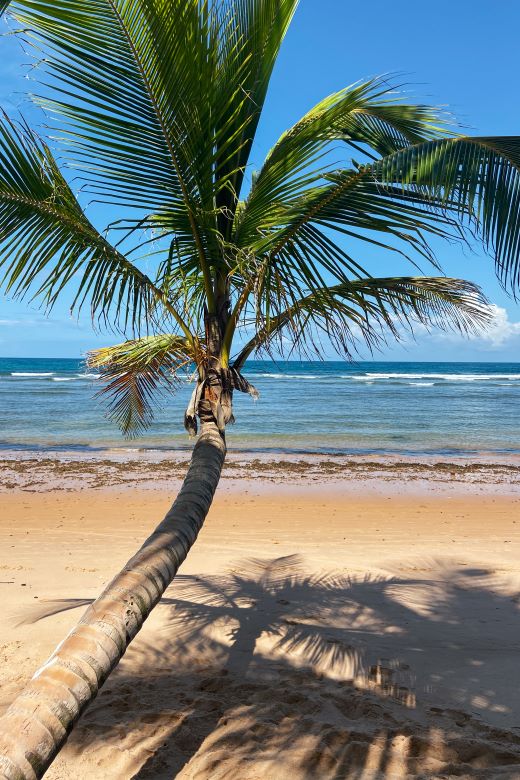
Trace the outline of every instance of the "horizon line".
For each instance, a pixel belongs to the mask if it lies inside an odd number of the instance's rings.
[[[508,360],[504,359],[496,360],[473,360],[469,359],[453,360],[406,360],[394,358],[380,359],[379,360],[366,358],[354,360],[343,359],[339,358],[325,358],[313,360],[299,359],[253,359],[246,361],[246,366],[248,362],[269,363],[275,364],[282,363],[290,363],[295,364],[308,363],[318,364],[329,363],[343,363],[347,365],[354,365],[364,363],[401,363],[438,365],[471,363],[472,364],[513,364],[520,365],[520,360]],[[53,357],[19,356],[0,356],[0,360],[42,360],[51,361],[60,360],[85,361],[85,357],[71,357],[57,356]]]

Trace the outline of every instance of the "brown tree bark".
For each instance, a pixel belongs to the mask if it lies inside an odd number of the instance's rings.
[[[82,713],[94,698],[153,608],[159,601],[195,541],[209,509],[219,480],[226,452],[224,435],[220,432],[209,409],[203,410],[201,430],[184,483],[174,503],[164,519],[138,551],[85,613],[80,621],[39,670],[0,720],[0,780],[33,780],[41,778],[65,742],[72,728]]]

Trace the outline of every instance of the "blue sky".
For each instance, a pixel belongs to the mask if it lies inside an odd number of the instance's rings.
[[[485,0],[436,0],[435,5],[408,0],[391,4],[383,0],[354,4],[339,0],[302,0],[282,50],[274,74],[252,161],[256,166],[279,135],[322,97],[352,82],[383,73],[395,75],[414,99],[448,107],[472,134],[520,134],[520,104],[518,98],[518,30],[520,26],[520,5],[514,0],[499,0],[492,4]],[[496,308],[496,323],[486,336],[469,340],[418,330],[416,340],[389,346],[379,358],[389,360],[448,360],[517,361],[520,354],[520,306],[502,291],[494,275],[492,261],[477,250],[470,254],[447,244],[437,245],[438,256],[447,275],[466,277],[480,284]],[[66,300],[46,318],[35,305],[0,298],[0,356],[76,357],[95,346],[113,342],[111,334],[94,334],[87,317],[78,322],[70,317]],[[0,105],[10,113],[20,109],[35,122],[42,118],[22,97],[30,84],[25,78],[24,57],[9,38],[0,39]],[[370,271],[384,275],[414,272],[383,254],[368,257]]]

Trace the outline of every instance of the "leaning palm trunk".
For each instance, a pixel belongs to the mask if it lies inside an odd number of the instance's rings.
[[[204,420],[202,415],[201,434],[195,446],[190,466],[179,495],[164,519],[143,545],[85,613],[79,623],[59,646],[0,720],[0,779],[5,780],[33,780],[42,776],[64,743],[75,722],[97,694],[103,683],[117,664],[149,614],[171,582],[194,542],[208,512],[222,469],[226,450],[224,437],[212,419]]]
[[[451,134],[442,111],[401,101],[385,78],[352,85],[320,101],[276,141],[255,175],[250,175],[250,157],[272,70],[298,0],[0,0],[0,14],[7,8],[24,42],[33,41],[35,58],[45,73],[37,104],[60,120],[57,144],[66,147],[69,163],[62,172],[49,146],[24,123],[0,116],[0,285],[13,296],[38,295],[50,309],[63,294],[76,311],[87,305],[92,318],[133,336],[124,343],[95,351],[89,364],[99,372],[111,416],[126,434],[140,433],[151,423],[156,394],[174,390],[181,370],[196,365],[198,382],[185,417],[186,428],[194,434],[200,417],[203,428],[184,487],[167,518],[84,617],[0,723],[0,775],[8,779],[40,776],[171,580],[197,534],[211,501],[225,454],[223,429],[232,419],[232,392],[256,393],[240,372],[247,358],[259,349],[286,354],[320,355],[328,343],[343,357],[350,357],[359,342],[372,348],[418,323],[474,333],[489,321],[491,312],[481,291],[470,282],[442,277],[375,277],[359,263],[368,244],[405,258],[436,263],[430,239],[458,240],[478,235],[493,254],[502,283],[520,287],[520,137],[469,137]],[[68,183],[73,176],[98,201],[119,206],[121,216],[101,231],[92,223]],[[233,360],[240,328],[247,341]]]

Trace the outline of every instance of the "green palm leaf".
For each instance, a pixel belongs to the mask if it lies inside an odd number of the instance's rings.
[[[461,222],[474,226],[481,237],[485,247],[494,255],[497,271],[503,283],[516,287],[520,280],[520,137],[490,137],[483,137],[440,139],[412,146],[388,156],[368,168],[367,173],[372,175],[375,182],[380,183],[392,198],[404,199],[422,209],[450,212]]]
[[[198,0],[150,3],[134,0],[60,0],[51,4],[40,0],[11,3],[9,12],[24,28],[24,34],[37,48],[45,51],[45,68],[52,97],[45,94],[36,99],[42,106],[61,117],[61,141],[68,145],[73,165],[80,168],[92,187],[106,201],[119,203],[150,215],[151,225],[174,231],[188,255],[197,255],[205,273],[208,299],[211,291],[207,257],[213,234],[207,227],[204,203],[211,202],[212,193],[204,190],[208,169],[207,156],[213,154],[206,115],[211,112],[201,88],[211,84],[212,57],[208,55],[207,14],[200,13]]]
[[[261,266],[265,282],[259,288],[264,301],[258,296],[257,308],[274,306],[281,310],[296,290],[300,298],[306,288],[310,292],[323,286],[322,279],[328,274],[340,282],[345,275],[366,276],[364,271],[331,236],[331,232],[403,254],[413,261],[414,255],[436,263],[429,241],[429,235],[464,240],[463,227],[469,227],[481,236],[485,247],[494,255],[497,271],[502,281],[516,287],[520,279],[520,178],[519,174],[520,138],[460,138],[436,139],[413,145],[374,162],[354,169],[325,174],[326,184],[308,188],[303,195],[276,206],[276,221],[272,212],[250,248],[250,256],[265,257],[263,264],[241,267],[241,274],[256,276]]]
[[[444,330],[453,330],[463,333],[478,332],[491,321],[492,312],[487,300],[478,286],[465,280],[443,277],[392,277],[359,279],[318,290],[296,301],[286,310],[271,318],[242,349],[233,364],[239,370],[254,350],[266,350],[269,355],[276,349],[282,355],[297,349],[304,353],[310,346],[319,351],[319,338],[325,336],[340,354],[350,355],[364,342],[371,350],[387,343],[388,335],[400,340],[403,330],[410,332],[419,324]]]
[[[297,6],[299,0],[264,0],[260,3],[249,0],[225,0],[215,4],[221,43],[218,78],[218,104],[226,107],[226,111],[221,115],[220,124],[222,129],[217,140],[217,179],[219,183],[217,201],[219,212],[219,231],[225,240],[229,240],[246,168],[274,65],[284,37]]]
[[[10,4],[10,14],[24,27],[24,35],[45,51],[45,68],[53,96],[37,98],[41,105],[62,117],[62,138],[71,146],[74,163],[93,178],[95,188],[107,198],[148,211],[151,224],[168,231],[195,250],[205,273],[209,297],[209,265],[219,263],[215,234],[228,232],[276,55],[296,5],[296,0],[275,0],[210,3],[197,0],[59,0],[51,5],[43,0],[19,0]]]
[[[145,320],[154,318],[168,306],[163,292],[153,285],[151,280],[103,237],[85,216],[72,191],[60,172],[49,148],[25,126],[18,126],[4,116],[0,124],[0,280],[7,292],[20,297],[34,289],[34,296],[40,296],[47,307],[51,308],[66,287],[73,295],[72,308],[80,309],[87,301],[93,317],[99,317],[106,323],[113,321],[123,328],[129,326],[139,330]],[[177,314],[170,305],[167,311],[179,322]]]
[[[33,288],[50,306],[65,289],[74,291],[74,305],[90,304],[93,314],[137,331],[143,321],[159,332],[164,318],[172,319],[195,349],[211,334],[218,356],[199,356],[201,379],[214,357],[226,370],[237,326],[254,321],[266,345],[284,328],[299,347],[321,350],[315,333],[325,334],[349,356],[355,334],[374,347],[385,332],[398,335],[396,322],[438,322],[439,305],[452,325],[458,305],[461,323],[482,322],[486,317],[469,304],[473,289],[456,280],[440,280],[420,281],[420,292],[388,278],[374,282],[357,257],[359,247],[366,244],[401,255],[416,266],[423,259],[437,267],[431,238],[466,240],[477,232],[494,257],[501,280],[514,286],[520,281],[518,166],[520,157],[520,138],[470,138],[448,135],[446,117],[436,109],[405,102],[382,77],[353,85],[322,100],[276,142],[252,184],[248,198],[241,192],[254,136],[277,54],[297,4],[296,0],[112,0],[13,0],[8,10],[43,57],[41,104],[59,116],[61,141],[67,143],[69,161],[104,199],[125,207],[117,224],[131,250],[126,257],[94,228],[80,208],[47,147],[32,134],[4,121],[0,181],[0,258],[7,290],[21,295]],[[153,242],[158,260],[153,280],[128,259],[141,256],[144,246]],[[362,160],[335,163],[338,148],[343,159],[354,151]],[[464,295],[456,298],[456,284]]]
[[[162,393],[174,391],[179,381],[179,371],[189,366],[197,357],[193,352],[190,342],[174,334],[165,334],[127,341],[114,346],[97,349],[90,352],[87,357],[87,366],[99,372],[99,381],[106,385],[96,394],[107,401],[109,418],[116,422],[126,436],[133,437],[147,429],[152,423],[154,416],[154,406]]]
[[[410,145],[446,134],[446,119],[440,111],[428,106],[406,104],[384,78],[377,78],[345,88],[320,101],[290,129],[284,133],[270,152],[256,177],[248,199],[237,223],[235,240],[239,244],[247,243],[268,225],[267,215],[272,214],[273,224],[279,219],[278,204],[304,195],[307,188],[322,182],[327,170],[326,150],[336,143],[334,159],[337,160],[337,141],[344,141],[365,155],[372,149],[377,155],[386,155]]]
[[[160,11],[165,9],[165,3],[155,3],[155,12],[150,20],[145,12],[148,4],[115,0],[58,0],[50,4],[41,0],[10,3],[9,13],[23,28],[26,37],[45,50],[45,68],[54,94],[63,100],[42,101],[69,121],[67,140],[74,145],[77,157],[104,179],[103,186],[116,191],[117,196],[134,205],[158,210],[182,199],[184,186],[189,197],[195,194],[196,185],[190,171],[175,167],[181,150],[174,147],[176,131],[165,114],[168,96],[163,95],[159,60],[152,37],[157,31]],[[183,35],[191,22],[198,27],[199,17],[193,2],[179,3],[171,10],[180,28],[177,43],[197,40],[197,35]],[[196,56],[193,46],[187,55]]]

